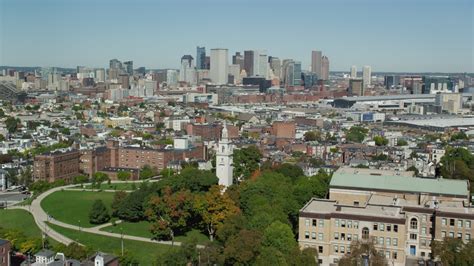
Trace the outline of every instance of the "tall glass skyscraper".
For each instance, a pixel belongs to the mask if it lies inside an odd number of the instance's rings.
[[[206,52],[205,47],[199,47],[198,45],[197,49],[196,60],[196,67],[199,69],[206,69]]]

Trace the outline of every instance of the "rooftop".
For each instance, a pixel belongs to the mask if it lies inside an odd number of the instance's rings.
[[[440,178],[436,179],[430,179],[413,177],[406,172],[386,171],[367,169],[360,169],[344,167],[338,170],[334,173],[330,183],[330,188],[347,188],[369,190],[375,190],[426,193],[438,195],[444,195],[468,197],[469,193],[469,184],[467,180],[453,180]]]

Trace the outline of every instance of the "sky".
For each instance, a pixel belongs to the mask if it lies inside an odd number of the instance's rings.
[[[329,58],[331,71],[348,71],[352,65],[356,65],[360,71],[364,65],[371,65],[372,71],[403,72],[474,72],[474,1],[470,0],[262,0],[128,0],[0,0],[0,65],[74,67],[79,65],[93,67],[107,67],[110,59],[116,58],[122,61],[133,60],[135,68],[142,66],[149,68],[178,68],[181,56],[187,54],[196,55],[196,46],[206,46],[208,55],[211,48],[229,48],[229,59],[237,51],[264,49],[271,55],[283,59],[290,58],[302,62],[303,69],[309,69],[312,50],[320,50]]]

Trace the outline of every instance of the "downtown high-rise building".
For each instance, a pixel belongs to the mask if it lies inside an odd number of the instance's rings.
[[[329,80],[329,60],[327,56],[323,56],[322,58],[321,75],[320,79],[325,80]]]
[[[195,84],[195,71],[194,60],[192,56],[190,55],[184,55],[181,59],[181,63],[179,75],[179,81],[183,81],[188,83],[189,84]]]
[[[124,65],[125,70],[128,75],[132,76],[133,74],[133,61],[127,61],[123,63]]]
[[[317,75],[319,79],[321,79],[322,73],[322,52],[320,51],[312,51],[311,62],[311,71]]]
[[[371,85],[371,67],[369,66],[364,66],[363,69],[363,84],[364,88],[366,88]]]
[[[101,68],[97,68],[99,69],[95,69],[95,81],[98,82],[105,82],[105,69]]]
[[[352,67],[351,65],[350,74],[350,78],[357,78],[357,68],[354,64]]]
[[[235,55],[232,56],[232,64],[235,65],[239,65],[241,70],[244,69],[244,57],[240,52],[236,52]]]
[[[212,82],[216,84],[226,84],[228,80],[228,49],[218,48],[214,48],[216,49],[211,49],[210,62],[210,77]]]
[[[109,68],[112,69],[122,69],[122,65],[121,61],[120,61],[117,59],[111,59],[109,62]]]
[[[254,51],[250,50],[246,50],[248,51],[244,51],[244,68],[246,72],[247,77],[253,76],[254,74],[254,59],[255,55]]]
[[[282,68],[281,64],[281,60],[277,57],[269,57],[270,67],[273,72],[274,77],[281,79],[281,68]]]
[[[198,45],[196,53],[196,68],[199,69],[206,69],[206,52],[205,47],[199,47]]]
[[[267,52],[264,50],[256,50],[258,51],[254,51],[254,71],[253,76],[255,76],[267,78],[268,72],[268,59]]]

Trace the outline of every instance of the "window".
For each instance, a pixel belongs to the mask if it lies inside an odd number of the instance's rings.
[[[340,249],[340,253],[345,253],[345,246],[341,246]]]
[[[398,225],[393,225],[393,230],[394,232],[398,232]]]
[[[420,256],[421,254],[421,257],[425,257],[425,252],[421,252]]]
[[[339,239],[339,234],[340,233],[336,232],[334,234],[334,239],[337,240]]]
[[[305,219],[305,226],[309,226],[310,224],[310,219]]]
[[[365,226],[362,230],[362,239],[368,239],[369,237],[369,229],[366,227]]]
[[[305,231],[305,239],[309,239],[310,234],[309,233],[308,231]]]
[[[450,238],[454,238],[454,232],[449,232],[449,236]]]
[[[324,221],[325,220],[321,219],[319,221],[319,227],[324,227]]]
[[[389,233],[391,230],[391,225],[387,225],[386,228],[386,229]]]
[[[323,246],[319,246],[318,249],[318,253],[321,254],[323,253]]]
[[[465,240],[470,241],[471,239],[471,235],[469,234],[465,234]]]
[[[425,216],[424,214],[422,217],[422,222],[426,222],[427,218],[426,214]]]
[[[416,240],[417,238],[417,234],[410,234],[410,239],[412,240]]]
[[[426,239],[421,239],[421,246],[426,246]]]
[[[457,226],[459,227],[457,228],[462,228],[463,226],[463,220],[458,220]]]
[[[316,233],[314,232],[311,233],[311,238],[314,239],[316,239]]]
[[[350,228],[352,228],[352,220],[349,220],[347,223],[347,227]]]
[[[316,219],[312,219],[312,226],[315,227],[317,226],[317,220]]]
[[[471,221],[466,221],[465,224],[466,229],[467,228],[471,228]]]
[[[421,233],[424,235],[426,235],[427,230],[426,227],[422,227],[421,229]]]
[[[455,226],[455,219],[450,219],[450,226]]]
[[[341,240],[345,240],[345,233],[341,233]]]
[[[354,206],[359,206],[359,201],[354,201]]]
[[[418,222],[416,218],[412,218],[410,221],[410,229],[417,229],[418,225]]]
[[[376,222],[373,226],[373,230],[376,231],[378,230],[378,225]]]
[[[446,231],[442,231],[441,234],[442,238],[445,238],[446,236]]]
[[[358,241],[358,234],[354,234],[353,237],[354,241]]]
[[[318,240],[323,241],[321,240],[325,240],[324,239],[323,233],[318,233]]]
[[[458,239],[462,239],[462,233],[457,233],[457,237]]]
[[[338,253],[338,246],[336,245],[334,245],[334,253]]]
[[[395,251],[393,252],[392,253],[392,258],[396,260],[398,256],[397,252]]]
[[[385,229],[385,226],[382,222],[379,226],[379,230],[382,231],[386,230]]]
[[[385,254],[385,256],[388,260],[390,257],[390,251],[386,251]]]
[[[349,234],[347,236],[347,241],[352,241],[352,236],[353,235]]]
[[[441,221],[443,226],[446,226],[447,224],[447,219],[446,218],[442,218],[442,220]]]
[[[378,244],[380,245],[384,245],[384,237],[379,237],[379,241]]]
[[[386,246],[390,246],[391,244],[391,238],[387,237],[386,240]]]
[[[346,227],[346,220],[341,220],[341,227]]]
[[[357,229],[359,228],[359,223],[360,222],[356,221],[354,223],[354,228]]]
[[[335,222],[335,227],[339,227],[339,219],[336,219]]]

